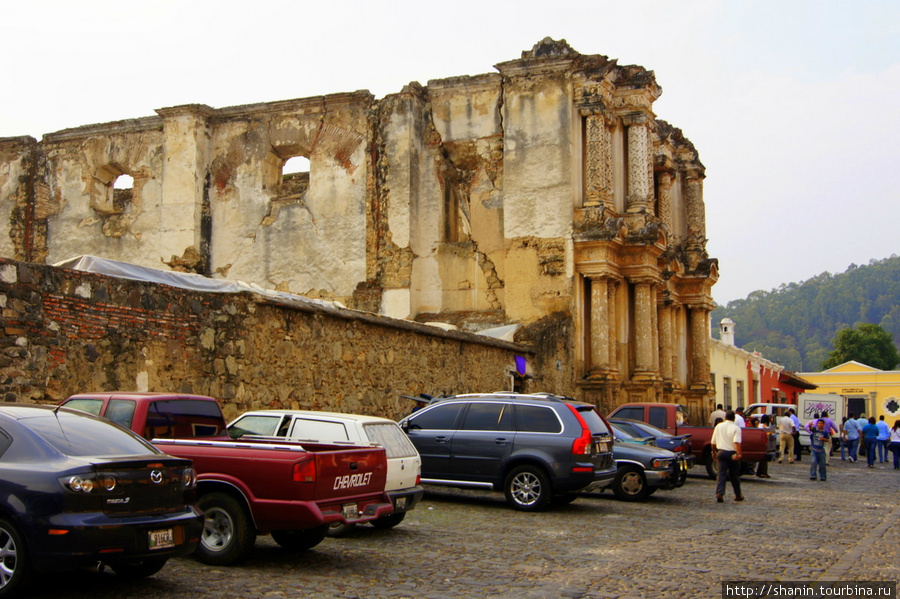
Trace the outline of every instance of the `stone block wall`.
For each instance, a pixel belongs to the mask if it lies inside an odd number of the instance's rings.
[[[398,418],[408,413],[414,404],[401,395],[507,390],[517,354],[532,360],[530,350],[516,344],[340,308],[300,298],[288,305],[249,293],[233,294],[200,293],[167,286],[8,260],[0,260],[0,398],[9,401],[55,403],[74,393],[107,390],[171,391],[209,395],[220,400],[229,419],[249,409],[284,408],[334,410]]]

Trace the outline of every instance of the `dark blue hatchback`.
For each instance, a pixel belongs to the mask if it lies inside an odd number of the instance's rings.
[[[196,477],[190,461],[168,456],[138,436],[110,422],[76,410],[46,406],[0,403],[0,598],[18,594],[37,572],[65,570],[102,564],[110,566],[119,576],[144,577],[158,572],[169,558],[191,553],[199,541],[203,517],[194,504]]]

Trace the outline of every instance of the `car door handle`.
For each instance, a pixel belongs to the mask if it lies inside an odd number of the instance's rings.
[[[439,436],[434,438],[435,442],[440,443],[448,443],[450,440],[450,438],[445,436]]]
[[[498,445],[506,445],[510,443],[509,439],[503,438],[497,438],[494,442]]]

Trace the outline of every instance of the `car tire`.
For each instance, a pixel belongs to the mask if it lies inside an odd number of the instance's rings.
[[[357,524],[353,523],[334,522],[328,526],[327,536],[337,538],[345,537],[355,530]]]
[[[504,483],[504,492],[508,504],[518,511],[537,511],[543,509],[550,502],[552,491],[548,477],[541,468],[529,465],[515,467],[507,476]]]
[[[25,588],[29,585],[33,577],[33,572],[25,543],[17,528],[8,520],[0,518],[0,598],[19,596]]]
[[[130,580],[138,580],[152,576],[157,573],[165,566],[167,559],[151,559],[141,561],[133,562],[113,563],[109,565],[118,577]]]
[[[371,521],[372,526],[378,529],[390,529],[396,526],[402,522],[406,516],[406,512],[399,512],[387,515]]]
[[[277,543],[284,549],[292,551],[302,551],[310,549],[323,541],[326,537],[330,526],[326,524],[315,528],[304,530],[292,530],[272,531],[271,535],[273,539]]]
[[[197,502],[198,507],[205,513],[201,540],[195,552],[197,560],[210,565],[230,565],[244,558],[253,547],[256,537],[256,532],[246,508],[241,501],[227,494],[214,492],[201,496]]]
[[[635,468],[624,468],[619,471],[614,480],[612,487],[614,493],[618,499],[626,501],[640,501],[644,500],[649,496],[646,476],[642,470]]]
[[[711,479],[717,479],[718,473],[718,460],[712,456],[712,451],[707,451],[705,455],[706,457],[706,463],[705,465],[708,477]]]

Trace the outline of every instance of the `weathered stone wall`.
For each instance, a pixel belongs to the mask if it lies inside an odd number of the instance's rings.
[[[652,107],[662,92],[652,71],[597,55],[581,55],[564,41],[546,38],[516,59],[494,65],[498,72],[416,83],[378,100],[365,91],[221,108],[189,105],[158,109],[155,116],[52,133],[38,143],[28,138],[0,139],[0,218],[7,218],[9,243],[0,243],[0,256],[50,263],[84,253],[157,268],[168,267],[338,302],[355,309],[418,322],[441,321],[471,332],[499,325],[521,325],[519,338],[545,350],[542,391],[565,393],[603,405],[632,401],[668,400],[700,405],[712,396],[706,338],[718,263],[707,255],[703,185],[705,170],[694,147],[680,130],[657,118]],[[309,158],[309,172],[289,177],[285,165],[294,157]],[[111,185],[125,173],[135,178],[127,195]]]
[[[280,304],[253,294],[203,294],[170,287],[33,264],[0,259],[0,397],[9,401],[58,402],[73,393],[106,390],[173,391],[209,395],[220,399],[229,419],[246,410],[262,408],[307,408],[400,417],[410,412],[413,403],[399,396],[508,389],[517,354],[534,361],[530,350],[515,344],[298,299],[291,305]]]

